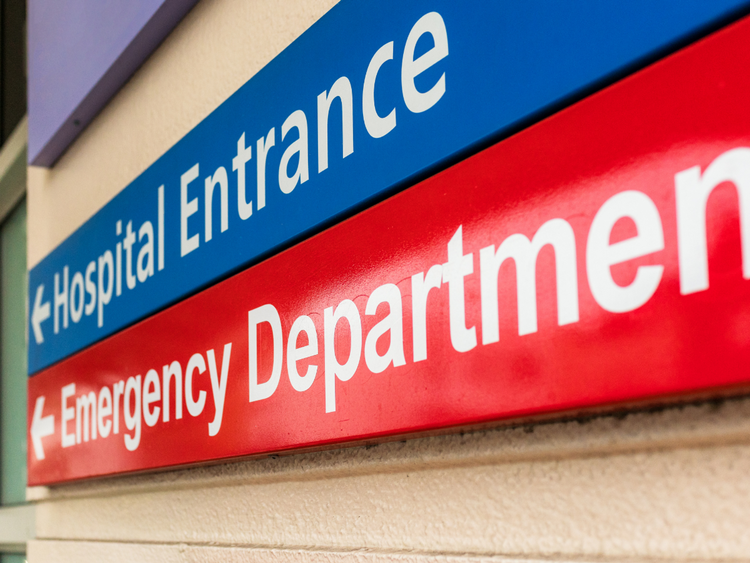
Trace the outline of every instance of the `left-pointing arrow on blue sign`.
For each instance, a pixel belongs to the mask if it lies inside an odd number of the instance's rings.
[[[43,302],[44,284],[40,284],[37,288],[31,319],[35,342],[38,344],[44,343],[44,339],[41,324],[51,316],[50,309],[50,301]]]

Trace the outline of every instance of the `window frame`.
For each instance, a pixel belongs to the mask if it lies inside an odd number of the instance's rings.
[[[27,160],[27,118],[24,117],[0,149],[0,224],[4,223],[21,202],[26,194]],[[27,503],[0,507],[0,554],[24,554],[26,550],[26,543],[35,537],[35,525],[36,521],[35,506]],[[28,341],[28,323],[25,323],[25,337]],[[28,298],[27,296],[26,312],[28,316]]]

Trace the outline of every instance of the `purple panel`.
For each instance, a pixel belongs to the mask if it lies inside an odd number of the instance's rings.
[[[194,5],[198,0],[28,0],[29,53],[29,163],[41,166],[51,166],[102,108]]]

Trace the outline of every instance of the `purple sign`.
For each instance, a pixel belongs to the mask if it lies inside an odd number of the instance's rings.
[[[195,4],[198,0],[28,0],[29,55],[29,127],[28,156],[30,165],[51,166],[96,115]]]

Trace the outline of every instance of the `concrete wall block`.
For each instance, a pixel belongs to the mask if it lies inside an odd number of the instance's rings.
[[[37,506],[37,534],[39,538],[147,542],[175,542],[335,550],[357,549],[535,557],[741,558],[750,553],[750,478],[750,435],[730,431],[747,401],[736,401],[718,410],[710,406],[675,409],[663,413],[634,415],[631,422],[610,417],[585,424],[573,423],[537,426],[531,435],[521,430],[497,430],[478,434],[486,440],[496,438],[495,450],[484,442],[485,455],[461,460],[460,436],[407,441],[413,459],[441,457],[441,463],[417,462],[388,470],[359,471],[354,462],[349,475],[343,466],[326,476],[322,461],[316,475],[306,475],[304,469],[248,478],[191,483],[185,470],[183,486],[117,490],[112,480],[109,490],[82,496],[51,497]],[[688,436],[701,436],[701,414],[705,420],[725,417],[727,434],[714,433],[715,445],[704,443],[688,447],[677,440],[667,447],[668,427],[660,449],[653,449],[659,421],[672,417],[685,423]],[[533,444],[538,434],[562,432],[549,440],[546,460],[538,452],[528,460],[501,457],[517,448],[524,435]],[[566,433],[571,443],[589,441],[615,420],[621,431],[599,434],[600,448],[571,452],[561,440]],[[642,448],[622,437],[637,436],[643,424]],[[612,452],[600,447],[609,441]]]

